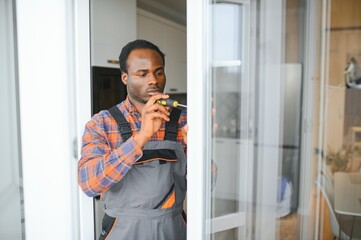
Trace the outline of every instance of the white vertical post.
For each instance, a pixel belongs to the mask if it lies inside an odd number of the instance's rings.
[[[86,122],[91,118],[91,89],[90,85],[91,81],[90,70],[91,63],[90,56],[90,18],[89,14],[90,10],[89,0],[77,0],[75,3],[74,19],[75,29],[75,58],[76,94],[76,111],[77,117],[76,121],[77,131],[77,144],[78,160],[80,156],[81,146],[81,140]],[[87,197],[79,188],[78,202],[79,200],[79,222],[80,220],[79,228],[80,240],[94,240],[94,223],[93,198]]]
[[[282,106],[281,91],[282,93],[282,77],[281,70],[283,61],[284,31],[284,0],[270,0],[265,1],[260,1],[260,36],[259,57],[258,94],[258,131],[257,172],[257,177],[256,222],[255,239],[276,239],[276,220],[278,179],[280,155],[281,153],[279,146],[282,134],[281,130]]]
[[[187,72],[188,122],[189,126],[188,141],[188,174],[187,215],[187,239],[196,239],[200,240],[205,239],[205,161],[206,153],[205,148],[206,144],[205,121],[205,110],[207,105],[206,101],[206,91],[205,84],[207,71],[206,58],[207,29],[206,24],[207,9],[206,5],[209,1],[197,1],[187,0]]]
[[[331,14],[331,0],[322,0],[322,4],[321,27],[322,31],[321,36],[321,56],[320,63],[321,66],[319,86],[319,107],[320,111],[318,120],[316,126],[314,126],[318,131],[318,141],[317,146],[321,149],[327,149],[326,143],[325,139],[327,139],[327,131],[325,131],[327,122],[325,122],[325,116],[327,112],[327,105],[325,101],[327,94],[327,89],[326,85],[327,83],[329,70],[328,68],[329,64],[330,42],[330,31],[325,30],[330,28]],[[323,233],[321,232],[319,237],[318,229],[323,229],[323,224],[321,221],[321,226],[319,226],[320,218],[322,218],[322,212],[319,214],[320,210],[323,211],[323,207],[320,200],[320,193],[318,190],[317,194],[316,205],[316,216],[315,229],[314,233],[315,239],[321,237]],[[323,160],[320,155],[317,160],[317,170],[319,174],[322,170],[323,166]],[[315,123],[317,121],[312,121]]]
[[[317,40],[321,38],[321,32],[320,30],[322,25],[320,13],[322,13],[322,1],[306,0],[306,7],[305,38],[305,57],[303,89],[304,89],[303,94],[302,122],[301,153],[301,159],[314,159],[312,148],[313,149],[314,144],[312,138],[317,129],[313,127],[311,123],[315,121],[312,113],[313,109],[313,104],[317,102],[314,96],[315,92],[314,91],[315,74],[320,63],[320,56],[317,44]],[[319,229],[319,211],[317,210],[319,205],[319,193],[314,207],[311,203],[314,198],[313,189],[316,187],[313,178],[318,175],[317,163],[312,161],[301,161],[300,178],[300,199],[298,212],[303,216],[301,219],[300,234],[300,239],[320,239],[317,229]]]
[[[76,178],[76,166],[77,158],[74,153],[74,147],[73,143],[76,136],[75,95],[76,70],[74,32],[74,1],[17,0],[18,63],[21,128],[21,139],[24,185],[25,227],[26,239],[79,239],[79,222],[77,197],[78,193]],[[85,36],[86,42],[77,44],[89,45],[89,40]],[[88,108],[87,104],[81,107]],[[89,98],[83,101],[90,101]]]

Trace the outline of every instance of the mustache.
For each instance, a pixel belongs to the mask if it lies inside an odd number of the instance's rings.
[[[161,89],[159,87],[155,86],[152,86],[146,89],[147,94],[148,92],[152,92],[156,91],[161,92]]]

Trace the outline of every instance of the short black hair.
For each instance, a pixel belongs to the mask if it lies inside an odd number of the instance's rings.
[[[119,60],[120,70],[121,72],[128,73],[127,70],[127,60],[129,55],[132,50],[137,49],[151,49],[159,53],[163,61],[164,66],[165,64],[165,55],[159,48],[159,47],[152,43],[146,40],[140,39],[138,39],[131,42],[130,42],[123,47],[119,56]]]

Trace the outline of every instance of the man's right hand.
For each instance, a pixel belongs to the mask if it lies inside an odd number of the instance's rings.
[[[163,94],[158,94],[151,97],[148,101],[143,107],[141,111],[141,126],[140,131],[133,137],[137,143],[139,147],[143,147],[150,139],[154,133],[158,131],[161,125],[163,120],[165,121],[169,121],[169,112],[166,107],[162,105],[157,103],[157,100],[162,99],[166,99],[170,96]]]

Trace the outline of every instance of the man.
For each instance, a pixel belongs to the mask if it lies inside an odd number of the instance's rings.
[[[156,45],[144,40],[136,40],[124,46],[119,57],[121,75],[121,79],[126,86],[128,95],[125,101],[108,110],[104,110],[94,115],[86,125],[83,137],[82,151],[78,169],[79,185],[86,194],[91,197],[101,195],[105,212],[100,239],[112,240],[116,239],[145,240],[149,239],[160,240],[167,240],[186,239],[186,224],[182,214],[182,208],[186,190],[186,129],[186,113],[174,108],[166,107],[158,103],[158,99],[168,99],[168,95],[163,94],[166,78],[164,69],[165,63],[164,55]]]

